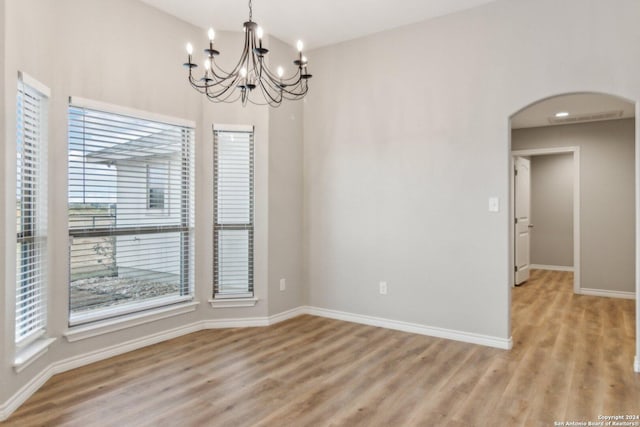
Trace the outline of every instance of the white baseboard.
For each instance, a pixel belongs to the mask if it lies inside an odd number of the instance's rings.
[[[636,296],[634,292],[617,291],[596,289],[581,288],[579,293],[583,295],[593,296],[614,298],[629,299],[635,299]]]
[[[301,306],[270,316],[269,319],[269,325],[275,324],[304,314],[309,314],[306,306]]]
[[[28,399],[32,395],[46,383],[53,375],[52,370],[52,366],[49,366],[39,373],[26,384],[17,392],[13,395],[5,402],[0,407],[0,422],[4,421]]]
[[[635,372],[640,373],[640,356],[635,356],[634,366],[634,370]]]
[[[564,266],[546,265],[534,264],[530,264],[529,268],[532,269],[548,270],[553,271],[557,271],[574,272],[574,269],[575,270],[573,266]]]
[[[132,340],[102,349],[71,357],[52,364],[54,370],[53,375],[103,360],[112,357],[175,338],[191,333],[196,332],[203,329],[203,322],[200,321],[169,330]]]
[[[246,327],[262,327],[272,325],[306,313],[305,307],[298,307],[293,309],[270,316],[266,317],[239,318],[227,319],[213,319],[204,321],[203,329],[241,328]]]
[[[236,328],[259,327],[269,326],[269,317],[254,317],[252,318],[243,318],[221,319],[212,319],[204,321],[204,325],[202,329],[213,329]]]
[[[512,338],[507,339],[479,334],[436,327],[413,323],[344,312],[315,307],[307,307],[307,313],[313,315],[357,323],[380,327],[412,333],[447,339],[498,348],[507,350],[512,348]]]

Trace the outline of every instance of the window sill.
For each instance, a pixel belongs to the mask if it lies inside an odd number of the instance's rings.
[[[71,313],[69,320],[69,327],[73,328],[88,324],[95,323],[105,320],[122,318],[128,315],[132,315],[144,313],[149,313],[152,309],[156,309],[169,307],[173,307],[180,303],[189,302],[193,301],[193,296],[168,296],[152,298],[148,300],[128,305],[116,306],[93,311],[76,313]]]
[[[189,301],[189,302],[171,305],[135,313],[78,326],[71,327],[64,335],[69,342],[73,342],[113,332],[156,321],[162,319],[179,315],[195,311],[200,302],[194,301]]]
[[[250,297],[248,298],[221,298],[213,299],[209,300],[211,307],[215,309],[224,308],[237,308],[252,307],[256,305],[258,301],[258,299],[254,297]]]
[[[14,359],[13,368],[17,374],[19,373],[48,351],[49,346],[56,341],[56,338],[48,338],[44,337],[36,340],[18,351]]]

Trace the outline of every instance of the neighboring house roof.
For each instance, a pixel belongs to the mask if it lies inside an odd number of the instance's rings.
[[[162,137],[165,131],[163,130],[155,134],[152,134],[123,142],[116,142],[111,146],[89,154],[85,156],[87,162],[94,163],[116,163],[121,161],[138,160],[145,158],[155,159],[160,158],[168,158],[180,155],[180,146],[176,147],[176,142],[175,138]]]

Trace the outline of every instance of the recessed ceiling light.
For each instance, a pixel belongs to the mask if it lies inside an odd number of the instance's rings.
[[[562,111],[564,112],[559,112],[555,114],[556,119],[557,118],[560,118],[569,116],[569,112]]]

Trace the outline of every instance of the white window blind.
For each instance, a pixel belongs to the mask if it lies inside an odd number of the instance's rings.
[[[69,167],[68,171],[69,189],[70,285],[70,324],[76,324],[190,299],[193,280],[193,162],[194,130],[189,127],[137,117],[121,114],[75,105],[72,100],[69,110]]]
[[[214,133],[214,298],[245,297],[253,296],[253,244],[254,222],[254,158],[253,131],[219,130],[215,128]]]
[[[17,97],[16,174],[16,223],[17,227],[16,268],[16,310],[15,315],[16,323],[15,340],[17,345],[24,345],[40,336],[46,329],[47,248],[47,124],[48,90],[35,81],[31,84],[31,79],[19,73]]]

